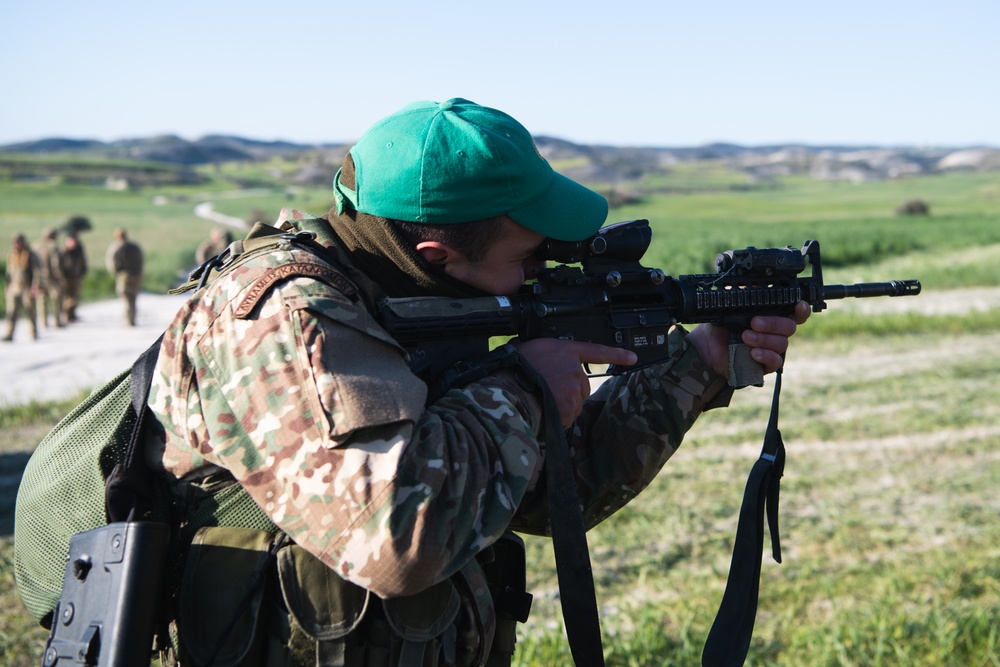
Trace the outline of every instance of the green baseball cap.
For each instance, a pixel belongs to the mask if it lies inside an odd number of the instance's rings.
[[[515,119],[503,112],[457,97],[441,103],[427,101],[415,102],[372,126],[351,149],[355,180],[353,189],[342,183],[339,171],[334,180],[334,192],[339,212],[348,204],[359,212],[390,219],[429,224],[453,224],[504,215],[545,236],[560,240],[581,240],[594,234],[605,222],[609,209],[605,197],[555,172],[539,153],[529,132]]]

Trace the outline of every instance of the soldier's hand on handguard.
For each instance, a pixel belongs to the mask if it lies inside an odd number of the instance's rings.
[[[806,322],[811,312],[808,302],[801,301],[796,304],[795,312],[792,317],[768,316],[754,316],[751,321],[751,328],[742,332],[742,341],[751,348],[751,357],[763,366],[765,374],[775,373],[782,364],[782,356],[788,348],[790,337],[795,333],[797,326]],[[696,349],[704,361],[710,365],[719,373],[728,378],[729,373],[728,362],[729,329],[708,324],[701,324],[689,334],[688,340]]]
[[[636,355],[628,350],[591,343],[549,338],[537,338],[516,343],[521,354],[544,378],[554,398],[564,427],[569,428],[582,411],[583,402],[591,393],[590,382],[583,368],[583,364],[610,364],[629,366],[637,361]]]

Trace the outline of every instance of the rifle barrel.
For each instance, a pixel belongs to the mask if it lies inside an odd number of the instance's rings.
[[[922,289],[919,280],[893,280],[888,282],[866,283],[861,283],[849,285],[825,285],[823,289],[824,299],[841,299],[850,297],[855,298],[891,296],[889,297],[918,295]]]

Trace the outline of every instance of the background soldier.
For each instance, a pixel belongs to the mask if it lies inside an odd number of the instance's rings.
[[[124,301],[125,309],[125,323],[129,326],[135,326],[136,318],[136,299],[141,287],[144,257],[141,248],[135,243],[129,240],[125,229],[119,228],[115,230],[115,240],[109,247],[106,254],[106,263],[108,271],[114,276],[118,296]]]
[[[196,252],[196,262],[199,266],[205,263],[209,259],[221,253],[232,241],[232,236],[230,232],[221,228],[215,228],[212,232],[210,239],[206,240],[199,246]]]
[[[84,248],[77,235],[71,232],[68,236],[64,245],[61,260],[61,266],[63,278],[63,303],[64,323],[77,322],[76,308],[79,302],[84,277],[88,270],[87,261]]]
[[[28,320],[33,339],[38,339],[35,301],[38,293],[41,275],[39,259],[29,247],[23,234],[18,234],[13,238],[12,247],[7,257],[6,270],[6,315],[7,331],[3,341],[12,342],[16,322],[23,310]]]
[[[44,327],[49,327],[49,316],[51,315],[55,327],[63,327],[62,309],[63,295],[63,282],[61,262],[61,252],[56,240],[58,232],[53,228],[46,228],[43,233],[43,237],[34,245],[33,249],[40,261],[41,276],[38,302],[41,308],[41,322]]]

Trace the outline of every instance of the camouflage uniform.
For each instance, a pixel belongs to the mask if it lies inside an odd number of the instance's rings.
[[[23,311],[29,323],[32,338],[37,339],[36,299],[41,279],[41,267],[38,257],[27,245],[23,236],[18,235],[6,260],[6,331],[3,341],[12,341],[17,320]]]
[[[63,278],[63,304],[64,322],[71,323],[77,320],[76,309],[78,305],[82,288],[83,280],[88,270],[87,258],[83,245],[76,236],[69,236],[64,246],[61,259],[61,266]]]
[[[402,349],[381,329],[363,303],[377,295],[375,284],[352,270],[344,255],[337,262],[366,298],[355,302],[324,282],[298,276],[285,282],[265,280],[266,291],[259,288],[262,275],[292,263],[322,263],[314,254],[289,246],[237,268],[180,311],[165,334],[148,404],[163,427],[162,447],[150,453],[149,462],[175,480],[191,480],[227,469],[279,528],[344,579],[387,599],[414,594],[462,573],[509,528],[540,534],[548,532],[547,507],[538,479],[544,455],[538,437],[542,422],[540,401],[507,371],[453,390],[425,408],[426,385],[410,372]],[[726,384],[685,341],[679,328],[671,334],[677,352],[659,366],[607,381],[587,402],[571,433],[570,443],[588,526],[593,526],[624,505],[643,489],[677,448],[687,429]],[[328,223],[283,210],[285,224],[317,232],[321,243],[331,244]],[[493,641],[489,628],[483,643]]]
[[[141,248],[132,241],[128,240],[124,232],[120,230],[119,238],[109,246],[106,255],[106,263],[108,271],[114,276],[117,295],[123,300],[125,324],[129,326],[135,326],[136,320],[136,300],[142,284],[144,257]]]
[[[55,232],[47,229],[42,238],[35,245],[33,249],[39,258],[41,267],[41,278],[39,300],[41,307],[41,321],[44,327],[49,327],[49,319],[51,315],[55,327],[63,327],[62,307],[63,297],[63,282],[61,262],[61,251],[56,241]]]

